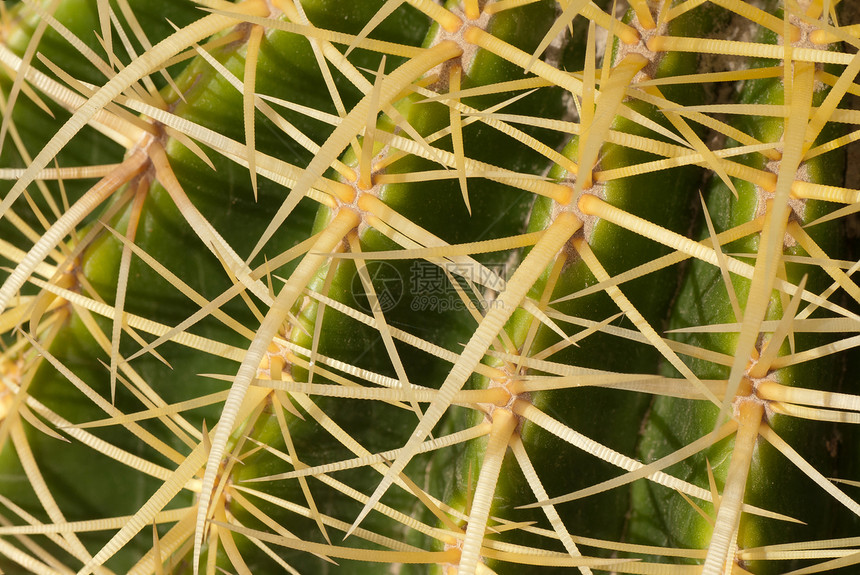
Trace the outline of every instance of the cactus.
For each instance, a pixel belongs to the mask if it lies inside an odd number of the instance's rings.
[[[357,1],[311,0],[32,0],[0,3],[0,259],[0,571],[7,573],[515,573],[853,573],[858,563],[857,381],[860,292],[855,282],[857,182],[851,168],[858,72],[856,2],[631,1],[628,6],[572,0]]]

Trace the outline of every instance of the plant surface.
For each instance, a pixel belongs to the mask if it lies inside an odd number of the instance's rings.
[[[0,3],[0,179],[0,335],[0,569],[8,573],[434,573],[593,572],[681,574],[855,572],[860,561],[858,342],[860,290],[855,282],[857,185],[849,158],[859,132],[857,3],[705,1],[608,3],[519,0],[484,2],[285,0],[32,0]]]

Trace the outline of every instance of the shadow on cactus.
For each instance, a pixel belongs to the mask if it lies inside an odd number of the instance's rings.
[[[609,2],[511,0],[450,2],[293,0],[33,0],[0,4],[0,180],[0,570],[7,573],[451,573],[582,572],[697,574],[854,572],[860,562],[857,369],[860,290],[855,282],[857,189],[857,2]]]

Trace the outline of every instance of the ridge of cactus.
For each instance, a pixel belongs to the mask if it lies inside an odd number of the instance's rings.
[[[852,573],[860,562],[858,331],[857,243],[858,6],[855,0],[756,1],[414,0],[26,0],[0,3],[0,574],[431,573],[466,575],[519,573],[766,574]]]

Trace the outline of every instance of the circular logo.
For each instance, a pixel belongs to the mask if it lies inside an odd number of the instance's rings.
[[[390,310],[398,304],[403,296],[404,288],[402,277],[397,268],[391,264],[384,261],[372,261],[367,263],[365,269],[372,285],[372,293],[362,280],[357,270],[352,278],[351,289],[354,300],[358,308],[366,312],[372,312],[376,311],[385,312]]]

